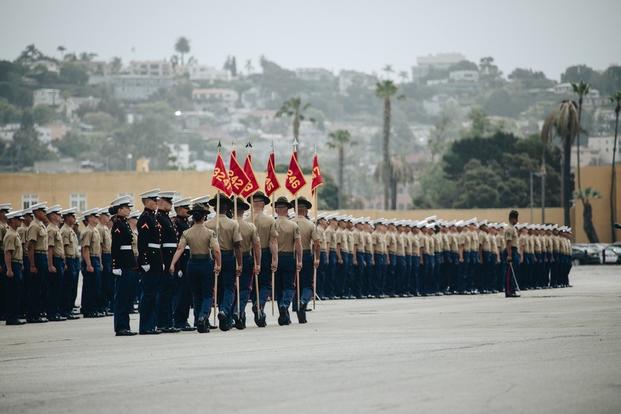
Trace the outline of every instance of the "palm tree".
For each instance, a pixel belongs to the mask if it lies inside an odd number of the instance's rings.
[[[251,59],[247,59],[245,63],[245,68],[248,76],[250,74],[254,71],[254,65],[253,67],[252,61]]]
[[[400,79],[401,77],[402,83],[406,83],[408,79],[409,75],[407,71],[400,71],[399,74]]]
[[[294,141],[295,145],[299,144],[299,133],[301,122],[307,120],[314,123],[315,119],[306,115],[307,110],[312,105],[308,103],[303,104],[301,97],[293,97],[284,102],[275,115],[278,118],[285,116],[292,118],[292,126]],[[299,148],[298,151],[298,159],[300,159],[299,154]]]
[[[574,200],[580,200],[583,205],[583,228],[588,238],[590,243],[599,243],[599,240],[593,224],[592,209],[591,200],[601,198],[601,194],[595,189],[591,187],[588,187],[583,190],[582,189],[576,190],[573,194]]]
[[[393,69],[392,65],[388,64],[381,69],[386,73],[387,80],[389,78],[391,73],[394,73],[394,69]]]
[[[61,56],[61,62],[64,58],[64,53],[66,50],[65,46],[59,45],[57,48]]]
[[[345,146],[351,142],[351,133],[347,130],[340,129],[329,133],[329,137],[328,146],[331,148],[336,148],[338,151],[338,209],[343,208],[344,204],[344,168]]]
[[[577,186],[578,190],[581,190],[581,178],[580,171],[581,173],[580,152],[580,143],[581,121],[582,106],[583,102],[583,97],[589,93],[590,89],[590,84],[581,81],[578,83],[571,83],[572,88],[574,92],[578,95],[578,123],[579,127],[577,139],[576,141],[577,145],[577,164],[576,168],[577,172],[576,176],[577,178]]]
[[[619,124],[619,115],[621,111],[621,91],[617,91],[610,99],[615,105],[615,132],[613,144],[613,148],[611,172],[611,182],[610,205],[610,212],[612,236],[611,240],[614,244],[616,240],[615,226],[616,220],[616,172],[615,168],[617,148],[617,144]]]
[[[397,204],[398,184],[406,184],[414,181],[414,169],[412,165],[408,163],[402,155],[398,157],[391,157],[391,176],[388,177],[389,184],[391,191],[391,208],[395,211]],[[385,182],[385,176],[386,170],[384,167],[384,161],[380,161],[376,167],[374,176],[378,181]]]
[[[390,191],[390,177],[392,177],[392,171],[390,159],[390,144],[391,122],[391,101],[398,91],[398,87],[390,80],[386,80],[376,83],[376,96],[382,99],[384,104],[383,117],[383,167],[385,170],[382,175],[384,178],[384,209],[389,209]],[[403,99],[403,95],[396,97],[399,99]]]
[[[570,168],[571,146],[573,141],[578,134],[579,128],[577,102],[570,100],[563,100],[557,109],[550,113],[544,122],[541,133],[541,138],[544,144],[549,143],[556,136],[561,137],[562,147],[562,159],[561,196],[564,212],[564,225],[570,226],[570,216],[569,212],[572,192],[570,188]]]
[[[177,40],[175,44],[175,51],[180,54],[181,58],[181,64],[183,67],[184,63],[184,55],[190,52],[190,41],[186,37],[181,36]]]
[[[120,57],[113,57],[111,61],[111,69],[112,73],[116,74],[120,72],[122,68],[122,61]]]

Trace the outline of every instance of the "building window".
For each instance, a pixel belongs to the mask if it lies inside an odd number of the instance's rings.
[[[85,211],[87,208],[87,204],[86,195],[83,193],[71,193],[69,202],[70,208],[77,208],[78,211]]]
[[[35,204],[38,203],[38,198],[37,194],[23,194],[22,197],[22,203],[23,209],[26,209]]]

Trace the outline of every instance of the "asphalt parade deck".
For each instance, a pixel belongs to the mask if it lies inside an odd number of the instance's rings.
[[[280,328],[269,314],[269,327],[259,330],[251,321],[245,331],[164,334],[157,336],[114,337],[111,317],[13,327],[0,326],[0,413],[135,413],[229,412],[268,413],[460,412],[621,413],[621,266],[583,266],[572,269],[573,288],[525,291],[522,298],[506,299],[500,295],[459,296],[369,300],[344,300],[319,303],[316,311],[308,314],[308,325],[294,324]],[[132,315],[132,328],[137,330],[137,315]]]

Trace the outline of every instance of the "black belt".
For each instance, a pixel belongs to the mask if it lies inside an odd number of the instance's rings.
[[[190,256],[190,260],[196,260],[207,259],[211,259],[211,255],[207,254],[193,254]]]

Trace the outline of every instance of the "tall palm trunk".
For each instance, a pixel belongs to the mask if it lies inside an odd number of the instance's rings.
[[[398,183],[396,178],[395,177],[391,177],[390,183],[391,191],[391,208],[392,210],[396,210],[397,206],[397,193]]]
[[[562,171],[561,192],[564,217],[564,225],[570,226],[570,201],[571,197],[570,178],[570,168],[571,146],[571,136],[568,136],[563,139],[563,160]]]
[[[383,149],[384,171],[384,209],[389,210],[390,192],[392,172],[390,158],[390,133],[391,111],[391,102],[389,97],[385,97],[384,100],[383,129]]]
[[[615,119],[615,134],[613,144],[612,164],[611,169],[611,181],[610,204],[610,212],[611,226],[612,236],[611,241],[614,243],[616,240],[615,224],[616,222],[616,169],[615,162],[616,164],[617,142],[618,137],[619,117],[619,112],[617,109]]]
[[[585,232],[590,243],[600,243],[592,220],[592,205],[587,199],[583,199],[582,202],[584,207],[583,210],[583,228]]]
[[[546,176],[546,172],[545,151],[546,147],[544,144],[542,151],[542,157],[541,180],[541,223],[544,224],[545,222],[545,190]]]
[[[338,209],[343,208],[344,204],[344,147],[342,143],[341,143],[338,149],[338,187],[339,185],[338,192]]]
[[[578,102],[578,132],[576,141],[577,145],[577,157],[576,176],[576,180],[577,188],[580,192],[581,188],[581,175],[580,150],[581,126],[581,116],[583,99],[580,95]]]

